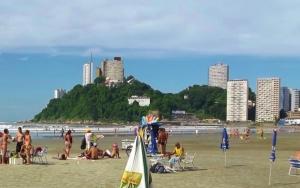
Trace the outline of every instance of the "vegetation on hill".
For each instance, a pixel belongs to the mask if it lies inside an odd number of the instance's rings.
[[[226,91],[220,88],[205,86],[194,85],[176,94],[168,93],[163,93],[157,90],[152,89],[149,85],[135,80],[130,75],[124,83],[116,87],[109,88],[104,85],[104,78],[98,78],[95,80],[95,84],[90,84],[86,86],[77,85],[60,99],[52,99],[44,110],[34,117],[33,122],[50,121],[115,121],[130,122],[139,121],[142,115],[146,115],[149,111],[158,110],[163,118],[167,119],[171,118],[172,110],[185,110],[186,112],[193,113],[200,118],[216,118],[225,120],[226,116]],[[131,105],[128,104],[128,97],[133,96],[133,95],[142,96],[146,96],[151,98],[151,104],[147,107],[140,107],[136,101]],[[130,83],[126,82],[130,79]]]

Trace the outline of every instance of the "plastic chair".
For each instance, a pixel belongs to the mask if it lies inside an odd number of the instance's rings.
[[[183,168],[184,169],[188,167],[193,168],[195,168],[194,161],[196,154],[195,152],[193,155],[189,155],[187,152],[185,156],[181,161],[181,163],[184,165],[181,165]]]
[[[288,175],[291,176],[297,176],[298,174],[297,175],[297,170],[300,169],[300,160],[290,158],[289,160],[290,166]],[[292,172],[294,168],[294,173],[292,173]]]
[[[48,149],[47,147],[43,147],[40,149],[39,149],[40,147],[38,147],[34,150],[33,155],[33,160],[32,158],[33,162],[34,162],[38,160],[38,162],[42,164],[46,164],[48,163],[47,159]]]

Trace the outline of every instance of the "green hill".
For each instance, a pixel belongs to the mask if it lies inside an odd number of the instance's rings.
[[[55,122],[78,121],[107,121],[130,122],[135,122],[140,120],[141,116],[146,114],[152,110],[158,110],[164,119],[170,119],[172,110],[184,110],[188,112],[196,114],[200,118],[216,118],[225,120],[226,116],[226,90],[214,87],[194,85],[176,94],[168,93],[163,93],[157,90],[152,89],[149,85],[135,80],[129,84],[130,83],[125,82],[117,87],[109,88],[102,83],[103,79],[96,79],[95,84],[91,84],[86,86],[77,85],[60,99],[52,99],[44,110],[34,117],[33,122]],[[133,96],[131,95],[146,96],[151,97],[151,104],[147,107],[140,107],[136,101],[131,105],[128,104],[128,97]]]

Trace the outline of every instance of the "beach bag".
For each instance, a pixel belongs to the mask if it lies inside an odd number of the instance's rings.
[[[150,171],[153,173],[166,173],[167,172],[164,166],[160,163],[156,163],[150,167]]]
[[[83,150],[86,149],[86,141],[85,137],[83,137],[81,143],[81,147],[79,147]]]

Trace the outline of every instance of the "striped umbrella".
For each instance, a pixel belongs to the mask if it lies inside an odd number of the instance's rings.
[[[226,168],[227,159],[226,152],[228,148],[229,150],[229,140],[226,128],[224,127],[222,135],[222,140],[220,146],[221,150],[222,149],[224,153],[224,162]]]
[[[272,144],[272,148],[271,153],[269,158],[270,162],[270,166],[269,179],[269,185],[271,185],[271,181],[272,169],[273,163],[275,162],[276,158],[276,151],[277,135],[277,131],[275,128],[273,131]]]

